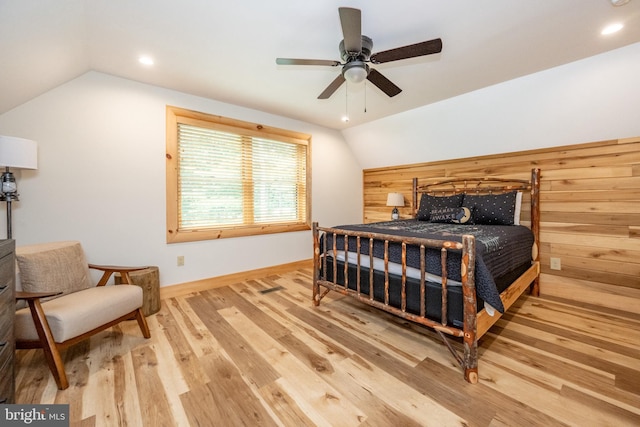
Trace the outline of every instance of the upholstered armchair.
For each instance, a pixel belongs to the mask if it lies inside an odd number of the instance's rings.
[[[75,240],[26,246],[16,248],[16,260],[19,273],[16,296],[18,303],[15,319],[16,349],[42,348],[47,362],[59,389],[65,389],[69,386],[60,350],[88,338],[92,335],[126,320],[136,319],[144,338],[150,338],[150,332],[141,308],[143,304],[143,293],[141,287],[130,285],[129,272],[143,269],[148,267],[133,267],[103,266],[87,263],[81,244]],[[90,268],[103,271],[102,277],[95,287],[91,279]],[[116,272],[121,274],[121,285],[108,284],[110,276]]]

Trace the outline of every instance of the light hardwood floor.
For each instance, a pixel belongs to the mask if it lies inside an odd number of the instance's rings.
[[[153,338],[142,338],[135,322],[127,322],[68,349],[64,356],[71,386],[66,391],[58,391],[39,350],[17,351],[17,403],[69,403],[72,425],[93,426],[315,426],[519,426],[538,425],[609,426],[640,425],[640,316],[612,310],[606,312],[587,306],[577,306],[563,300],[523,296],[480,342],[479,384],[466,383],[452,356],[433,332],[335,294],[329,294],[317,308],[311,306],[311,269],[302,269],[164,300],[161,311],[148,318]]]

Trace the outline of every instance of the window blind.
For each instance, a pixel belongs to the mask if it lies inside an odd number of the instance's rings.
[[[178,225],[181,230],[267,224],[290,223],[303,223],[306,219],[306,201],[307,145],[292,143],[200,127],[178,122]]]

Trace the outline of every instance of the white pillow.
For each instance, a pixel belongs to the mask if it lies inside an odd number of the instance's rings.
[[[522,205],[522,192],[518,191],[516,195],[515,207],[514,220],[514,225],[520,225],[521,203]]]

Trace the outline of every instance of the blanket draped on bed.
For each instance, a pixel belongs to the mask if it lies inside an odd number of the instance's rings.
[[[476,240],[476,254],[475,277],[476,292],[479,297],[503,314],[504,308],[494,279],[503,275],[531,260],[531,250],[534,240],[531,230],[523,226],[481,225],[463,225],[443,223],[434,223],[412,219],[365,224],[343,225],[334,228],[347,230],[461,242],[463,234],[473,235]],[[461,281],[460,265],[461,261],[460,252],[452,252],[447,259],[447,268],[449,280]],[[428,249],[426,259],[426,271],[439,276],[442,274],[439,249]],[[419,247],[415,245],[407,245],[407,266],[420,269],[420,256]],[[401,263],[401,243],[389,242],[389,262]],[[384,258],[384,241],[374,241],[373,257]],[[361,239],[361,255],[369,255],[369,239]],[[356,252],[356,237],[350,237],[348,241],[349,251]],[[338,250],[344,250],[343,237],[338,236],[336,240]],[[327,248],[332,248],[332,234],[327,234]]]

